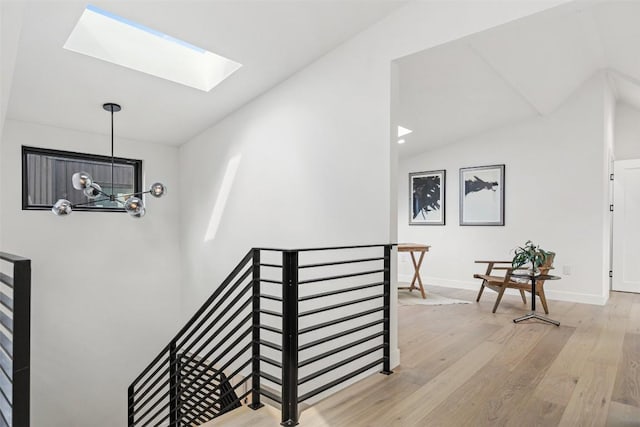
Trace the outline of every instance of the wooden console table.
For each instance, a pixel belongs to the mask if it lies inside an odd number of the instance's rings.
[[[426,299],[426,295],[420,275],[420,268],[424,258],[425,253],[429,251],[430,246],[426,245],[410,243],[405,243],[403,244],[398,244],[397,248],[398,252],[408,252],[410,253],[414,268],[414,273],[413,278],[409,287],[400,287],[397,289],[408,289],[411,291],[414,289],[419,289],[423,298]],[[416,261],[416,253],[420,254]]]

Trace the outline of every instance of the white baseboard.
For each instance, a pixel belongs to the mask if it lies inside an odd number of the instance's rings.
[[[605,305],[608,300],[608,297],[601,295],[585,294],[562,291],[545,289],[545,293],[548,299],[553,300],[564,301],[597,305]],[[478,291],[480,287],[480,280],[468,281],[430,277],[423,277],[423,283],[427,285],[439,286],[449,288],[463,289],[467,290]],[[409,282],[413,279],[411,275],[403,274],[399,274],[397,279],[401,282]],[[508,289],[504,292],[508,295],[519,295],[518,291],[514,289]]]

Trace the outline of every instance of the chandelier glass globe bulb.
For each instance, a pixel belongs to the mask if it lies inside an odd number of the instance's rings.
[[[90,185],[90,186],[84,189],[83,192],[88,198],[93,199],[97,197],[101,194],[101,189],[100,185],[94,182]]]
[[[159,182],[153,183],[150,188],[150,194],[155,197],[157,198],[162,197],[165,193],[166,195],[166,188],[162,183]]]
[[[144,211],[144,205],[143,200],[137,197],[133,196],[125,200],[124,208],[126,212],[135,217],[141,217],[144,213],[141,214],[142,211]]]
[[[90,174],[81,171],[73,174],[72,179],[72,183],[74,188],[78,190],[83,190],[91,186],[93,180]]]
[[[146,210],[143,206],[138,213],[131,215],[135,218],[141,218],[146,214]]]
[[[59,199],[53,206],[51,210],[55,215],[60,216],[64,216],[69,215],[72,211],[72,206],[71,202],[65,199]]]

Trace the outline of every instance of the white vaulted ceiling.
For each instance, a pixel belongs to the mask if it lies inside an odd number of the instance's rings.
[[[116,130],[119,137],[177,145],[183,143],[257,96],[271,88],[314,60],[380,19],[405,2],[389,0],[369,1],[338,1],[316,0],[292,1],[239,0],[233,1],[99,1],[90,3],[98,7],[239,62],[244,66],[221,84],[207,93],[63,49],[64,44],[86,6],[87,2],[69,1],[26,2],[7,110],[7,118],[105,134],[109,132],[108,119],[101,106],[105,101],[122,104],[123,110],[117,117]]]
[[[415,131],[405,138],[407,142],[400,146],[400,156],[406,156],[530,118],[551,113],[588,79],[600,70],[606,70],[618,99],[640,108],[640,55],[636,54],[640,46],[640,2],[611,1],[594,3],[573,2],[443,45],[414,54],[397,60],[399,75],[399,99],[398,124]]]

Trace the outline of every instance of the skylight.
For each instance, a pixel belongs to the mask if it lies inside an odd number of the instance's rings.
[[[201,90],[208,92],[243,65],[206,50],[88,4],[64,46],[65,49],[86,55]]]
[[[409,134],[413,132],[413,131],[404,127],[400,126],[398,126],[398,137],[402,137]]]

